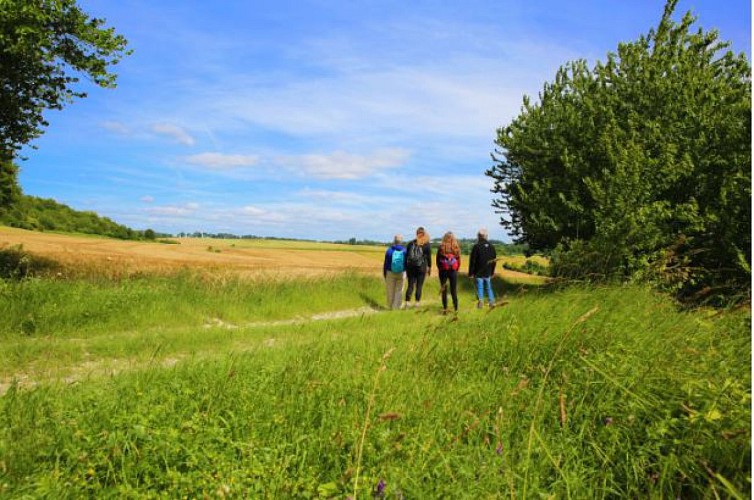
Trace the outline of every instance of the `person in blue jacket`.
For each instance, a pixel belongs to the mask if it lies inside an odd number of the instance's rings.
[[[406,261],[406,250],[402,243],[402,236],[398,234],[393,237],[393,244],[386,250],[383,268],[383,275],[386,283],[387,307],[390,309],[401,309],[403,285]]]

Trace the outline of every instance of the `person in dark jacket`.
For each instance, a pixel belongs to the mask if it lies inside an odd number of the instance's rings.
[[[493,245],[489,243],[487,230],[483,228],[478,231],[478,239],[472,248],[469,261],[469,267],[468,276],[476,279],[477,295],[478,300],[477,307],[481,309],[484,305],[484,290],[486,286],[489,305],[489,307],[494,307],[495,303],[495,297],[492,287],[491,278],[495,275],[496,259],[496,251]]]
[[[408,280],[408,284],[405,296],[405,308],[411,307],[411,297],[415,287],[415,302],[414,307],[419,307],[425,277],[431,275],[431,256],[430,237],[423,227],[419,227],[416,231],[416,238],[408,243],[406,251],[406,275]]]

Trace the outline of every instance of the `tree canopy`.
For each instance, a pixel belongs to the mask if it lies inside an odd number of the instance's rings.
[[[103,19],[91,17],[80,9],[74,0],[1,0],[0,5],[0,156],[10,160],[21,147],[40,135],[47,124],[42,112],[49,109],[60,109],[75,98],[86,97],[86,92],[76,86],[81,76],[85,76],[96,85],[105,88],[115,86],[116,75],[108,70],[128,53],[126,39],[111,28],[107,28]]]
[[[751,229],[751,67],[744,54],[735,55],[714,31],[690,30],[697,20],[688,12],[678,24],[671,19],[677,0],[669,0],[658,27],[633,42],[619,44],[618,50],[590,69],[584,60],[569,62],[558,70],[554,82],[545,84],[536,103],[525,97],[521,113],[510,124],[498,129],[492,166],[486,174],[494,179],[495,207],[501,215],[501,222],[520,243],[527,243],[532,250],[553,252],[553,273],[563,276],[636,277],[657,270],[684,294],[750,290]]]

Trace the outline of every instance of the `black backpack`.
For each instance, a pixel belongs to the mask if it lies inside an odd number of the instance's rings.
[[[407,260],[408,265],[412,267],[421,267],[424,263],[424,253],[422,248],[417,242],[413,242],[409,249]]]

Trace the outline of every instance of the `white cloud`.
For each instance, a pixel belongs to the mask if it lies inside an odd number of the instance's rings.
[[[188,203],[183,205],[172,205],[152,207],[145,209],[146,213],[151,216],[183,217],[194,215],[200,205],[196,203]]]
[[[288,156],[281,156],[275,159],[275,162],[292,170],[298,170],[311,177],[322,179],[357,179],[367,177],[384,170],[398,167],[404,164],[410,156],[406,150],[395,148],[379,150],[368,156],[337,151],[330,154],[312,154]]]
[[[295,195],[297,199],[305,200],[310,203],[320,203],[324,202],[347,206],[363,206],[367,204],[384,201],[385,197],[381,196],[377,197],[354,192],[330,190],[326,189],[316,189],[306,188],[299,191]]]
[[[241,211],[244,215],[257,216],[265,215],[268,211],[252,206],[246,206],[241,209]]]
[[[255,155],[225,154],[221,153],[208,152],[186,157],[185,159],[188,163],[199,166],[205,167],[211,170],[226,170],[254,166],[259,162],[259,157]]]
[[[267,225],[271,224],[280,226],[288,220],[292,214],[283,212],[278,209],[261,208],[256,206],[243,206],[240,210],[232,210],[231,212],[242,221],[248,223],[261,223]]]
[[[111,132],[122,135],[131,135],[131,130],[127,126],[122,123],[118,121],[105,121],[100,123],[101,127]]]
[[[191,89],[200,96],[192,100],[197,104],[187,108],[193,116],[192,122],[218,116],[223,122],[212,122],[213,129],[241,131],[250,127],[259,127],[299,137],[317,137],[341,149],[353,149],[349,145],[357,141],[371,149],[413,143],[422,138],[433,148],[447,142],[436,138],[452,138],[451,144],[474,139],[491,142],[497,128],[519,113],[523,94],[537,94],[545,80],[552,78],[558,66],[572,57],[565,50],[543,45],[516,43],[498,44],[484,51],[465,52],[462,46],[443,59],[427,57],[410,60],[390,52],[389,56],[349,46],[350,40],[312,41],[313,51],[304,62],[320,69],[316,76],[283,75],[279,83],[272,85],[259,75],[236,74],[232,80],[223,79],[222,86]]]
[[[181,127],[167,123],[154,123],[151,127],[152,132],[171,138],[181,144],[189,146],[193,146],[196,141],[192,136]]]
[[[143,202],[146,203],[152,203],[156,200],[153,199],[155,198],[151,196],[146,195],[148,196],[143,196],[139,199]]]

